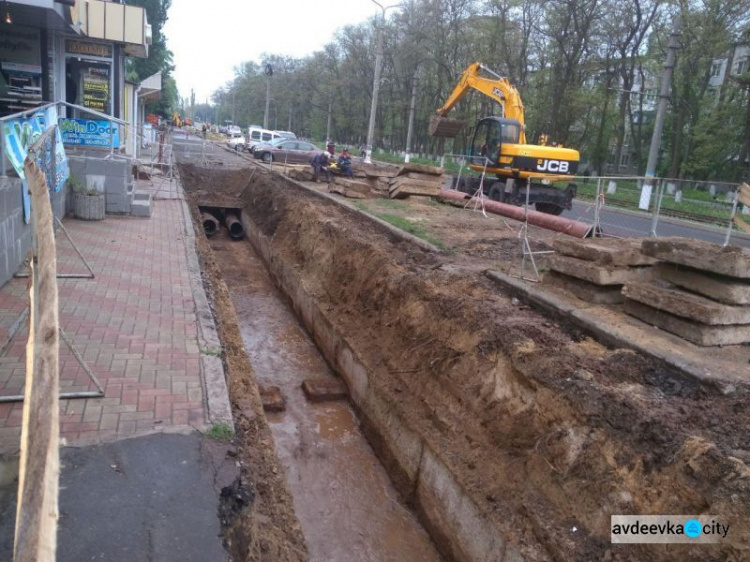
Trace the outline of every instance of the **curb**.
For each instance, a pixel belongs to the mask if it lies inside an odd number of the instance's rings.
[[[633,341],[615,326],[603,323],[600,319],[585,310],[563,301],[554,296],[498,271],[485,270],[485,276],[506,289],[513,295],[553,315],[556,319],[566,321],[591,334],[600,341],[607,345],[631,349],[671,366],[680,372],[707,386],[714,388],[723,394],[730,394],[736,390],[736,386],[730,381],[718,378],[717,374],[697,364],[686,361],[645,344]]]
[[[220,356],[222,348],[204,285],[197,252],[195,234],[189,207],[184,197],[184,191],[178,178],[177,185],[183,196],[180,200],[183,217],[184,239],[191,289],[195,306],[198,329],[198,340],[209,423],[214,424],[220,423],[227,424],[234,430],[233,420],[223,363]]]

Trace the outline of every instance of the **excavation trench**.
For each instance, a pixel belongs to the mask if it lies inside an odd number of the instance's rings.
[[[365,551],[374,559],[419,560],[407,547],[424,556],[435,557],[423,532],[395,496],[412,508],[442,556],[459,560],[669,560],[744,559],[749,552],[749,530],[742,528],[724,544],[670,549],[610,544],[610,514],[715,514],[741,522],[750,516],[750,443],[746,385],[727,396],[630,351],[605,348],[576,331],[510,299],[480,275],[452,264],[449,257],[425,251],[385,229],[272,173],[259,173],[249,185],[245,171],[210,171],[188,165],[180,168],[192,204],[238,207],[247,240],[234,242],[222,231],[210,239],[237,310],[245,344],[260,382],[279,386],[288,403],[286,413],[268,415],[312,559],[329,547],[348,560]],[[346,403],[307,404],[299,388],[302,378],[333,376],[344,379],[353,411]],[[372,449],[367,448],[357,428],[357,419]]]
[[[358,560],[387,560],[434,561],[439,557],[427,534],[400,499],[385,471],[360,430],[356,415],[346,400],[311,403],[305,397],[300,386],[305,379],[334,380],[335,376],[283,297],[275,287],[264,264],[249,243],[230,240],[231,232],[223,230],[209,241],[236,310],[242,337],[258,383],[264,387],[278,386],[285,401],[285,411],[267,413],[280,461],[284,467],[296,510],[312,560],[349,561],[356,552]]]

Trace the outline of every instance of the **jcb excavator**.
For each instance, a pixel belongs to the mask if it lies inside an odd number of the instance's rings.
[[[450,96],[430,122],[430,134],[439,137],[455,137],[465,122],[445,117],[470,89],[474,89],[500,104],[503,110],[503,117],[491,116],[483,117],[476,124],[469,149],[469,166],[473,171],[485,172],[484,193],[493,200],[519,205],[525,202],[527,181],[529,184],[529,202],[534,204],[538,211],[558,215],[565,209],[571,209],[577,186],[569,182],[567,189],[559,189],[547,184],[551,181],[570,180],[576,174],[580,153],[576,150],[554,146],[526,144],[523,104],[518,90],[505,78],[497,74],[480,63],[475,62],[466,69]],[[473,195],[480,186],[480,177],[462,177],[457,189]],[[480,70],[493,77],[489,78],[480,75]],[[495,175],[497,180],[491,181],[487,175]]]

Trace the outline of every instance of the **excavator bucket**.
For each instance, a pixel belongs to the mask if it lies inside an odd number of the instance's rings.
[[[456,136],[465,124],[464,120],[446,118],[438,115],[435,115],[430,118],[429,127],[429,135],[437,137],[445,137],[452,138]]]

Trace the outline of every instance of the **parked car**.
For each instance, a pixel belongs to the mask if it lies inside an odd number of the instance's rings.
[[[289,139],[297,139],[297,138],[296,134],[290,131],[277,130],[272,132],[279,134],[281,137]]]
[[[307,164],[311,158],[320,151],[317,147],[310,143],[293,139],[288,139],[280,138],[273,142],[254,146],[253,156],[267,163],[275,161],[280,162]]]
[[[244,135],[240,132],[235,132],[230,134],[229,140],[227,141],[227,145],[231,148],[236,150],[241,151],[245,150],[246,144],[246,139]]]
[[[248,133],[247,143],[246,145],[248,149],[252,151],[257,144],[264,143],[268,143],[274,140],[283,138],[283,136],[278,132],[256,127],[250,127]]]

